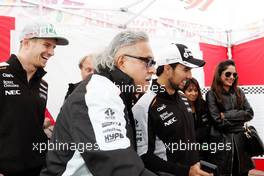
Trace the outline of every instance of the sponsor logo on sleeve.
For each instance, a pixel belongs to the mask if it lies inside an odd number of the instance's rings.
[[[110,108],[108,108],[105,112],[106,116],[104,117],[107,119],[115,119],[115,115],[114,117],[115,112]]]
[[[105,119],[108,121],[103,123],[102,124],[103,131],[105,143],[110,143],[120,139],[124,138],[124,134],[123,136],[121,128],[121,122],[117,121],[114,115],[115,115],[115,113],[112,108],[108,108],[104,113],[105,115]]]

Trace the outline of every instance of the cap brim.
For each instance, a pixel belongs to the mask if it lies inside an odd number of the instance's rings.
[[[58,37],[54,39],[56,39],[56,44],[59,45],[68,45],[69,43],[69,41],[65,38],[62,37]]]
[[[184,61],[179,62],[179,63],[191,68],[196,68],[204,66],[206,62],[203,60],[192,58],[190,60],[189,58],[187,62],[186,60]]]
[[[56,41],[56,45],[68,45],[69,43],[69,42],[66,38],[62,37],[35,37],[37,38],[41,38],[46,39],[44,38],[49,39],[55,39]]]

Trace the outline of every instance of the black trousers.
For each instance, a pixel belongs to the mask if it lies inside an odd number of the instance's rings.
[[[3,173],[4,175],[5,176],[39,176],[41,171],[42,167],[38,167],[36,168],[35,168],[21,172],[17,173],[5,173],[7,174]]]
[[[248,176],[248,172],[244,173],[239,173],[239,164],[238,159],[237,152],[234,152],[233,164],[232,175],[235,176]],[[234,148],[234,151],[236,151],[236,148]]]

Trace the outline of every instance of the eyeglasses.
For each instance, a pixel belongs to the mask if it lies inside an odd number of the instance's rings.
[[[225,72],[225,77],[229,78],[232,74],[234,78],[237,78],[238,74],[235,72],[233,73],[229,72]]]
[[[140,60],[144,62],[146,67],[149,68],[155,66],[156,62],[152,57],[146,57],[134,56],[126,54],[124,56],[130,57],[136,59]]]

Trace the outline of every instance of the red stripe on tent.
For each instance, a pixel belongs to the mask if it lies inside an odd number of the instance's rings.
[[[227,48],[220,46],[213,45],[204,43],[200,43],[200,49],[203,53],[203,58],[206,62],[205,67],[204,65],[204,70],[205,86],[211,86],[212,81],[214,73],[215,68],[218,63],[222,61],[227,59]]]
[[[15,19],[14,17],[0,16],[0,62],[6,61],[9,57],[10,53],[10,31],[15,29]]]
[[[242,85],[263,85],[264,83],[263,65],[264,65],[264,38],[260,38],[260,39],[253,40],[242,44],[236,45],[232,47],[232,52],[233,58],[236,64],[237,70],[239,74],[239,84]]]

